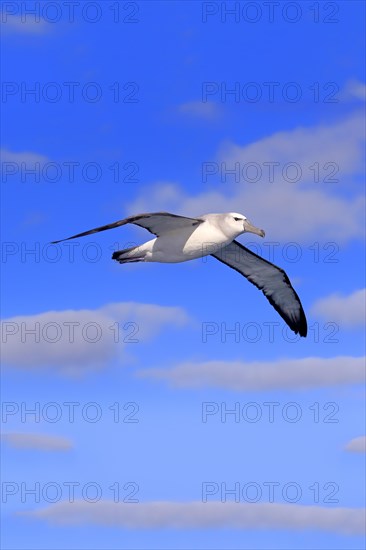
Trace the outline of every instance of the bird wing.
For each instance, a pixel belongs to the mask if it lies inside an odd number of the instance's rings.
[[[52,242],[53,245],[63,241],[85,236],[117,227],[119,227],[131,223],[143,227],[158,237],[162,234],[182,228],[197,226],[205,221],[202,219],[191,218],[164,212],[160,212],[156,213],[147,213],[129,217],[116,222],[95,228],[82,233],[77,234],[67,238]]]
[[[307,334],[307,323],[304,311],[298,295],[293,288],[285,271],[275,265],[260,257],[236,241],[232,242],[211,255],[246,277],[252,283],[263,292],[265,296],[291,329],[297,334],[305,337]]]

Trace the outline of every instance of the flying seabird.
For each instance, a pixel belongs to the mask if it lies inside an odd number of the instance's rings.
[[[165,212],[147,213],[129,217],[52,243],[54,244],[132,223],[144,228],[157,237],[141,245],[114,252],[111,258],[122,264],[143,261],[147,262],[178,263],[210,255],[227,265],[241,274],[262,291],[270,303],[293,331],[303,337],[307,336],[307,321],[300,300],[284,270],[257,255],[234,239],[247,231],[264,237],[265,232],[253,225],[244,215],[236,213],[207,214],[194,218],[177,215]]]

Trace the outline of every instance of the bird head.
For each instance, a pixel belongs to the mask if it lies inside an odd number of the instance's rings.
[[[250,232],[258,235],[264,238],[265,234],[264,229],[260,229],[254,226],[244,215],[237,213],[227,213],[227,222],[230,226],[231,229],[237,233],[236,236],[246,232]]]

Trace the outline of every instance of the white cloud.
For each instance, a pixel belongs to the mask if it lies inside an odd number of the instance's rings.
[[[72,448],[72,442],[66,438],[58,436],[51,436],[46,434],[32,433],[1,433],[1,439],[11,447],[19,449],[30,449],[46,451],[65,451]]]
[[[187,115],[198,118],[209,120],[215,119],[219,114],[220,110],[218,104],[213,102],[191,101],[178,106],[178,112],[182,114]]]
[[[44,156],[37,153],[27,151],[19,152],[15,152],[5,149],[0,149],[0,158],[1,162],[12,162],[18,164],[24,163],[28,168],[34,168],[35,163],[38,163],[42,165],[48,162],[48,158]]]
[[[366,453],[366,436],[360,436],[356,438],[355,438],[348,442],[345,448],[346,451],[358,453]]]
[[[91,524],[136,529],[166,528],[181,529],[211,529],[230,528],[251,530],[274,529],[297,531],[316,530],[351,535],[363,534],[365,526],[364,510],[348,508],[328,508],[317,506],[304,506],[295,504],[215,502],[172,502],[162,501],[135,503],[116,503],[112,501],[100,501],[93,503],[78,500],[72,503],[60,502],[42,509],[21,513],[28,516],[62,525],[70,525]]]
[[[362,171],[364,152],[364,122],[362,114],[358,113],[335,124],[296,129],[277,133],[245,146],[228,143],[221,149],[218,158],[204,161],[217,163],[211,169],[223,174],[222,163],[228,171],[234,169],[236,162],[240,172],[240,182],[229,176],[226,183],[215,185],[215,190],[190,196],[176,183],[166,182],[144,189],[142,193],[130,206],[129,211],[138,212],[166,209],[187,215],[198,215],[209,212],[241,211],[257,225],[265,229],[270,240],[304,241],[312,238],[343,242],[355,237],[363,237],[365,200],[351,179]],[[283,178],[282,171],[288,162],[295,162],[300,168],[301,179],[293,184]],[[249,163],[256,163],[263,177],[256,183],[242,180],[243,169]],[[274,181],[270,184],[268,174],[270,169],[263,163],[278,162],[280,167],[274,168]],[[327,183],[323,180],[338,166],[340,170],[332,175],[339,183]],[[319,182],[314,182],[314,164],[319,163]],[[340,182],[346,184],[346,196],[340,193]]]
[[[282,164],[290,162],[297,162],[304,173],[306,171],[308,182],[314,181],[313,171],[308,169],[315,161],[322,165],[328,162],[336,162],[339,167],[338,179],[362,169],[364,154],[363,146],[365,139],[365,134],[363,113],[358,113],[338,122],[328,125],[323,124],[313,127],[299,127],[292,130],[276,132],[270,136],[248,145],[240,146],[230,143],[226,144],[222,149],[220,154],[221,160],[231,163],[238,161],[242,164],[255,161],[260,164],[271,161],[276,161]]]
[[[342,326],[351,326],[364,325],[366,320],[366,289],[355,290],[351,295],[343,296],[338,293],[333,294],[317,301],[312,308],[312,313],[323,318],[337,322]]]
[[[352,384],[361,383],[365,381],[364,357],[341,357],[325,358],[310,357],[299,359],[293,359],[279,360],[271,362],[259,361],[246,362],[242,361],[211,361],[198,363],[186,362],[169,369],[159,368],[142,369],[137,372],[137,376],[167,381],[174,386],[183,387],[218,387],[238,391],[263,391],[275,389],[303,389],[332,386],[342,384]]]
[[[13,317],[2,321],[2,335],[3,361],[4,365],[20,367],[33,370],[41,367],[59,370],[68,374],[79,374],[90,369],[101,368],[114,359],[125,360],[127,352],[135,352],[134,346],[156,336],[163,327],[171,326],[178,327],[186,324],[189,320],[188,316],[182,308],[127,302],[106,305],[94,310],[78,310],[50,311],[34,315]]]
[[[39,181],[44,178],[44,174],[42,177],[42,170],[46,170],[47,167],[53,165],[46,156],[34,152],[28,151],[15,152],[4,148],[0,150],[0,157],[2,177],[3,182],[5,183],[22,181],[23,183],[27,180],[28,176],[32,178],[32,181]]]
[[[28,35],[38,35],[43,34],[50,30],[51,25],[42,18],[40,17],[36,20],[37,14],[23,14],[23,17],[16,14],[12,15],[3,11],[1,19],[1,29],[4,33]]]
[[[362,101],[366,101],[366,84],[356,79],[350,79],[346,84],[344,88],[341,92],[341,99],[357,99]]]

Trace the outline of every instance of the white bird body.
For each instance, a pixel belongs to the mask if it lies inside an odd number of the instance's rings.
[[[166,263],[179,263],[196,259],[204,256],[209,255],[233,241],[237,236],[243,232],[243,227],[241,223],[239,228],[237,224],[223,223],[222,215],[218,214],[208,214],[197,217],[205,222],[194,226],[184,227],[178,229],[174,228],[124,254],[124,259],[133,258],[140,258],[140,261]],[[241,214],[234,214],[242,220]]]
[[[155,235],[156,237],[139,246],[114,252],[111,258],[121,263],[142,262],[179,263],[210,255],[238,272],[262,291],[271,304],[295,333],[305,337],[307,333],[307,321],[300,300],[284,270],[255,254],[234,239],[247,231],[264,237],[264,231],[252,225],[246,217],[239,213],[209,214],[191,218],[163,212],[135,215],[73,236],[65,240],[81,237],[130,223],[143,227]]]

